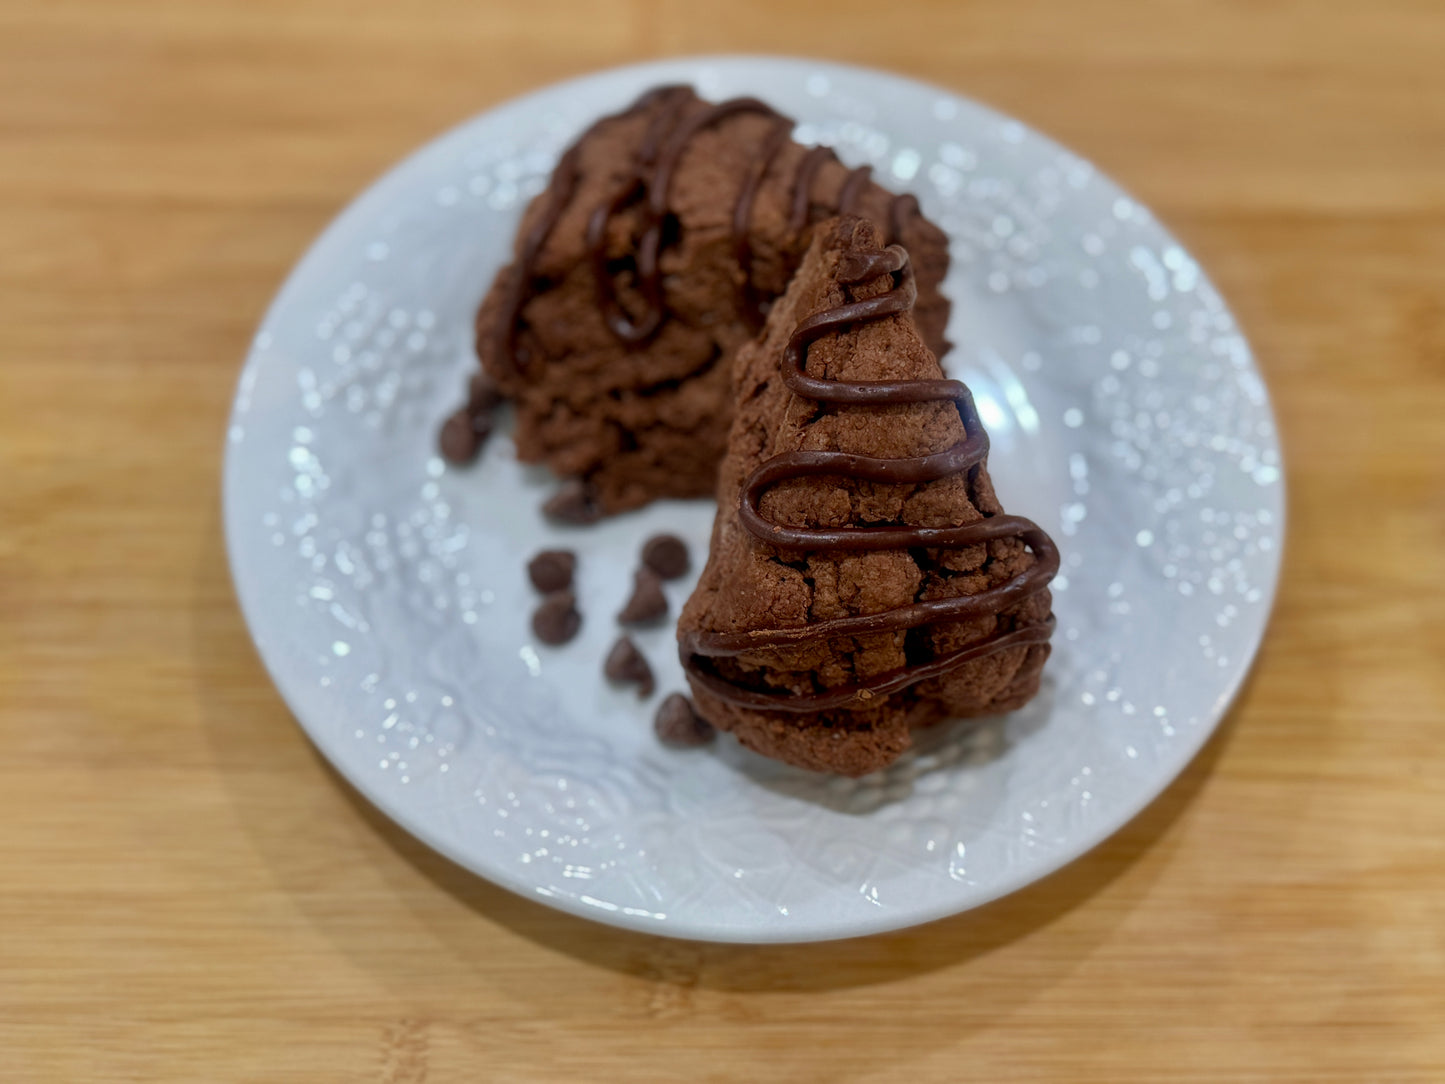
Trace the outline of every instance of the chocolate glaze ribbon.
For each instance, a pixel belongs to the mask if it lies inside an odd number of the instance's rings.
[[[754,204],[763,181],[792,134],[793,122],[756,98],[734,98],[689,112],[694,97],[689,86],[665,85],[646,92],[625,110],[599,119],[564,153],[555,170],[541,211],[523,237],[505,291],[497,325],[497,356],[516,371],[526,367],[527,358],[518,350],[516,338],[522,310],[536,288],[536,265],[542,249],[575,196],[581,177],[581,145],[603,126],[656,108],[637,151],[631,176],[587,216],[585,243],[594,275],[597,303],[612,334],[629,346],[642,346],[659,331],[669,314],[662,284],[660,261],[670,208],[672,182],[685,151],[700,133],[732,117],[750,114],[776,119],[777,124],[758,147],[757,157],[738,192],[731,219],[733,247],[741,271],[738,302],[743,315],[754,329],[761,326],[765,313],[752,281],[752,258],[749,230]],[[628,313],[620,303],[607,252],[609,225],[625,209],[642,205],[642,231],[636,246],[634,282],[643,304],[640,313]],[[799,238],[813,214],[812,187],[819,169],[837,156],[827,147],[815,147],[803,154],[784,204],[789,208],[788,235]],[[869,185],[871,170],[865,166],[848,172],[835,210],[853,210]],[[886,223],[891,241],[898,238],[909,217],[920,214],[916,198],[906,195],[891,198]]]
[[[754,201],[762,181],[778,154],[789,140],[793,123],[783,118],[762,146],[758,162],[746,179],[737,199],[732,218],[732,237],[735,257],[740,269],[739,305],[750,327],[756,332],[762,327],[765,316],[762,302],[753,283],[751,241],[748,233]]]
[[[1044,530],[1023,517],[999,514],[952,527],[897,526],[824,528],[796,527],[771,523],[760,510],[761,498],[774,484],[808,477],[830,476],[890,484],[922,484],[972,470],[986,460],[989,444],[968,388],[960,381],[943,379],[860,382],[831,381],[806,375],[808,345],[840,329],[907,312],[917,298],[906,250],[892,244],[877,253],[844,255],[839,268],[839,281],[849,286],[889,275],[898,277],[893,288],[884,294],[826,309],[801,320],[786,346],[780,367],[783,383],[793,394],[818,402],[878,406],[953,401],[959,413],[965,438],[946,450],[926,455],[888,459],[831,451],[782,452],[761,463],[745,480],[739,498],[739,521],[756,539],[784,551],[869,550],[965,547],[1012,536],[1033,551],[1035,563],[1007,581],[973,595],[921,601],[878,613],[834,619],[790,629],[686,634],[680,651],[688,673],[721,699],[741,707],[792,712],[811,712],[841,707],[856,708],[977,659],[1012,647],[1047,643],[1054,619],[1002,632],[933,659],[877,675],[863,682],[808,694],[745,688],[718,675],[706,660],[842,637],[899,631],[998,614],[1044,588],[1058,571],[1060,555]]]

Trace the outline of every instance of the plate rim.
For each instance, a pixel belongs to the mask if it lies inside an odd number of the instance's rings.
[[[669,917],[661,921],[593,907],[568,896],[545,895],[501,865],[480,869],[474,859],[449,843],[380,788],[370,787],[329,751],[321,735],[307,721],[258,632],[257,614],[240,577],[238,555],[241,546],[236,502],[237,445],[225,438],[220,499],[227,560],[232,587],[253,645],[273,685],[306,738],[348,785],[408,834],[468,872],[532,902],[617,929],[689,941],[742,944],[799,944],[851,939],[922,926],[985,906],[1050,876],[1099,847],[1173,787],[1234,708],[1256,664],[1275,612],[1288,529],[1288,470],[1273,400],[1251,343],[1224,296],[1201,263],[1199,280],[1216,294],[1233,321],[1247,359],[1246,369],[1257,377],[1263,394],[1259,407],[1271,424],[1270,446],[1279,458],[1279,479],[1271,491],[1278,543],[1271,554],[1258,628],[1250,635],[1246,654],[1209,713],[1174,750],[1149,784],[1117,816],[1082,832],[1037,864],[1019,867],[960,904],[945,897],[934,906],[882,910],[845,921],[816,921],[808,927],[732,927]],[[403,178],[415,162],[496,112],[524,108],[530,101],[609,77],[675,69],[680,64],[739,66],[758,63],[777,69],[805,66],[813,72],[885,80],[965,104],[997,122],[1021,125],[1029,138],[1087,163],[1097,178],[1147,210],[1160,232],[1189,252],[1152,209],[1106,171],[1040,129],[957,90],[887,69],[825,59],[778,53],[701,53],[668,57],[595,69],[497,101],[416,145],[365,184],[317,233],[280,283],[256,326],[267,327],[330,242]],[[248,339],[227,422],[229,432],[258,354],[253,337]]]

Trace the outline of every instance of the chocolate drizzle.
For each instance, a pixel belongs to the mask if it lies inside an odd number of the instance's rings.
[[[907,252],[896,244],[878,252],[845,254],[840,263],[838,281],[851,286],[890,274],[896,285],[885,294],[824,309],[800,321],[785,349],[780,368],[784,385],[794,394],[820,403],[877,406],[949,401],[956,405],[966,436],[947,450],[926,455],[887,459],[830,451],[781,452],[760,464],[744,482],[739,500],[739,521],[758,540],[783,551],[878,550],[968,546],[1004,538],[1017,538],[1034,553],[1035,563],[1012,579],[973,595],[916,602],[879,613],[827,620],[799,628],[728,633],[690,633],[681,646],[682,660],[691,677],[724,701],[746,708],[798,712],[859,707],[974,660],[1013,647],[1048,643],[1054,619],[998,633],[939,657],[877,675],[866,681],[809,694],[750,689],[721,677],[707,660],[835,638],[900,631],[997,614],[1044,588],[1060,567],[1057,549],[1044,530],[1023,517],[999,514],[951,528],[906,526],[814,528],[773,524],[759,508],[764,492],[782,482],[820,475],[889,484],[922,484],[972,470],[986,461],[989,444],[968,388],[960,381],[944,379],[860,382],[824,380],[806,375],[808,345],[837,330],[910,311],[917,296]]]
[[[526,358],[518,355],[515,340],[520,313],[535,286],[535,265],[541,250],[571,201],[580,180],[581,147],[588,137],[609,122],[623,119],[645,110],[658,102],[666,103],[657,119],[672,117],[683,105],[690,91],[683,85],[661,85],[646,92],[625,110],[599,119],[564,153],[555,168],[543,210],[521,239],[515,264],[504,295],[503,318],[499,323],[498,357],[514,370],[525,365]],[[648,154],[657,125],[655,121],[639,153],[640,159]]]
[[[840,192],[838,203],[838,212],[843,213],[852,213],[855,209],[864,189],[869,181],[871,174],[871,166],[865,165],[850,171]]]
[[[814,178],[825,162],[836,159],[831,147],[815,146],[806,153],[800,163],[794,179],[788,229],[790,234],[796,235],[800,233],[808,221],[811,207],[811,190]]]
[[[753,204],[762,181],[778,154],[790,139],[792,125],[790,121],[782,120],[775,128],[763,145],[757,164],[747,177],[739,193],[732,218],[732,235],[735,255],[741,272],[739,302],[745,318],[754,332],[762,327],[765,315],[752,278],[752,258],[749,229]]]
[[[731,116],[748,113],[777,117],[775,110],[755,98],[737,98],[718,103],[672,124],[660,151],[652,157],[648,139],[639,155],[638,172],[612,199],[597,207],[589,218],[586,239],[594,271],[598,303],[613,333],[628,345],[639,345],[650,339],[660,327],[666,315],[659,264],[660,252],[670,198],[671,184],[683,152],[698,133]],[[610,218],[639,197],[643,199],[646,218],[636,255],[636,281],[646,307],[637,319],[625,313],[618,300],[606,254],[607,227]],[[671,106],[658,116],[670,120],[681,114],[681,106]]]
[[[659,262],[669,226],[672,181],[684,154],[695,136],[729,118],[751,113],[778,121],[761,144],[738,193],[731,220],[732,242],[739,266],[739,308],[751,326],[760,328],[765,312],[752,280],[752,252],[748,233],[754,205],[764,179],[789,140],[794,122],[753,97],[734,98],[690,112],[695,96],[687,85],[665,85],[648,91],[626,109],[598,120],[561,156],[540,213],[521,239],[496,326],[498,359],[516,371],[526,367],[528,359],[516,340],[522,310],[537,288],[536,265],[542,249],[574,198],[581,178],[581,147],[600,127],[656,108],[639,146],[632,175],[587,216],[585,242],[595,279],[597,304],[614,336],[629,346],[642,346],[660,330],[668,315]],[[628,312],[619,300],[615,269],[608,264],[609,224],[625,210],[641,206],[642,220],[631,277],[642,304],[639,313]],[[813,215],[812,186],[819,170],[837,156],[827,147],[812,147],[801,158],[785,203],[790,210],[787,228],[790,241],[798,241]],[[865,166],[849,171],[838,196],[837,211],[855,210],[868,186],[872,168]],[[920,212],[913,196],[895,196],[889,204],[887,219],[889,241],[897,239],[906,220]]]

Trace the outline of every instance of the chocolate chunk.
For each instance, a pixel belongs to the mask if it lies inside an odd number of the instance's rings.
[[[666,581],[681,576],[687,572],[690,565],[689,551],[686,545],[680,538],[670,534],[655,535],[646,541],[641,552],[641,562]]]
[[[475,459],[491,429],[490,417],[474,417],[465,409],[459,409],[448,417],[441,428],[439,436],[439,448],[443,457],[453,465],[467,465]]]
[[[536,636],[544,643],[554,645],[564,644],[576,635],[581,625],[581,616],[575,608],[575,594],[569,590],[561,590],[548,595],[537,608],[532,617],[532,628]]]
[[[663,700],[654,716],[654,729],[657,736],[663,743],[681,747],[696,747],[710,742],[715,736],[715,729],[696,713],[691,701],[684,694],[672,693]]]
[[[490,413],[503,401],[502,393],[492,378],[484,371],[479,370],[473,374],[469,382],[467,410],[474,416]]]
[[[633,594],[617,617],[620,624],[644,624],[657,621],[665,617],[668,611],[668,603],[661,587],[661,580],[654,571],[644,567],[635,573]]]
[[[571,479],[563,482],[556,492],[543,506],[543,511],[546,516],[558,522],[577,525],[587,525],[595,522],[600,518],[601,512],[589,487],[579,479]]]
[[[576,561],[576,555],[571,550],[544,550],[535,555],[527,565],[528,575],[533,585],[541,592],[548,593],[564,590],[572,585]]]
[[[623,683],[637,683],[640,699],[651,695],[655,687],[653,673],[647,661],[630,638],[624,635],[618,639],[609,652],[604,663],[604,674],[611,681]]]

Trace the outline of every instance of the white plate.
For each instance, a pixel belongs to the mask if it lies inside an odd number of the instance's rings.
[[[1142,206],[1079,158],[1021,124],[947,92],[884,73],[797,59],[711,58],[638,65],[557,85],[481,115],[416,152],[357,199],[316,242],[281,290],[256,337],[237,391],[225,470],[226,535],[239,596],[265,664],[311,739],[347,778],[399,824],[465,867],[522,895],[604,922],[682,937],[751,942],[829,939],[908,926],[976,906],[1046,875],[1114,832],[1164,789],[1202,745],[1238,689],[1262,637],[1277,577],[1283,522],[1281,461],[1267,395],[1244,338],[1197,264]],[[714,509],[707,502],[667,503],[581,531],[550,528],[536,510],[553,485],[541,470],[519,466],[503,433],[471,470],[446,470],[434,453],[437,422],[455,405],[470,367],[472,312],[507,252],[524,202],[541,189],[560,150],[585,125],[653,84],[689,80],[708,98],[756,94],[799,120],[799,139],[831,143],[847,163],[873,162],[882,184],[912,191],[953,240],[951,373],[970,383],[993,441],[992,470],[1004,504],[1054,533],[1065,559],[1054,589],[1059,624],[1042,694],[1024,711],[976,727],[944,727],[891,769],[860,781],[824,778],[761,760],[725,738],[708,750],[672,753],[653,741],[650,703],[608,687],[599,672],[643,537],[664,527],[686,536],[700,565]],[[524,561],[540,547],[561,544],[578,548],[583,634],[562,649],[533,642]],[[665,691],[684,687],[669,628],[639,637]],[[693,583],[668,588],[675,613]]]

